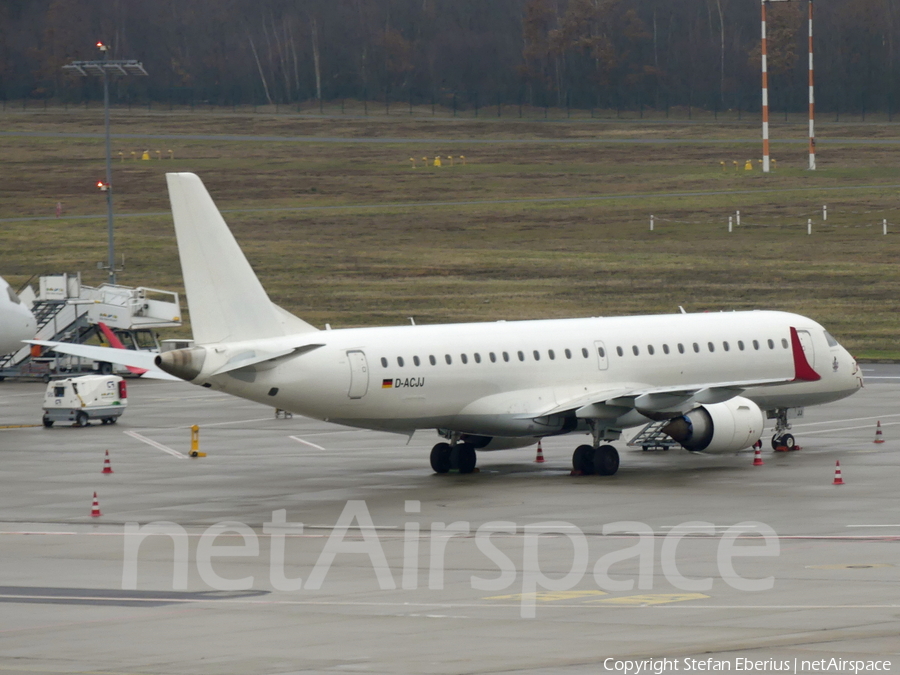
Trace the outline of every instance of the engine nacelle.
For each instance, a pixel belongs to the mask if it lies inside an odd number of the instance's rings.
[[[672,420],[661,430],[687,449],[691,451],[713,453],[721,453],[736,452],[752,445],[758,441],[763,433],[765,421],[764,412],[752,401],[743,397],[736,397],[724,402],[697,407],[682,416]]]

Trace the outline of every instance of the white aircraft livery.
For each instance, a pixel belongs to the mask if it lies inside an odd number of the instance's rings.
[[[36,330],[36,321],[31,311],[26,307],[13,289],[4,279],[0,276],[0,355],[5,355],[17,351],[25,346],[23,342],[34,337]]]
[[[624,429],[655,423],[658,430],[691,452],[732,453],[754,445],[763,434],[766,416],[776,421],[773,445],[793,446],[788,411],[847,398],[863,385],[859,368],[847,351],[817,322],[797,314],[763,311],[665,315],[319,330],[272,304],[200,179],[191,173],[169,173],[167,179],[195,346],[158,355],[154,363],[164,372],[191,383],[325,421],[410,435],[420,429],[435,429],[442,439],[431,451],[431,465],[437,473],[474,471],[477,451],[528,446],[545,436],[587,433],[592,441],[574,449],[573,468],[586,474],[615,475],[619,465],[618,451],[608,442],[619,439]],[[124,363],[135,354],[118,355],[104,355],[102,359]],[[126,364],[147,367],[147,360]]]

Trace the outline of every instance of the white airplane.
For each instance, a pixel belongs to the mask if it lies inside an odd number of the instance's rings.
[[[797,314],[763,311],[362,328],[321,331],[272,304],[200,179],[191,173],[169,173],[167,178],[195,346],[155,356],[157,368],[191,383],[328,422],[411,435],[420,429],[435,429],[443,439],[431,450],[431,465],[437,473],[474,471],[477,451],[528,446],[545,436],[589,433],[592,442],[576,448],[572,463],[580,472],[613,475],[619,467],[618,452],[608,441],[618,440],[623,430],[660,420],[664,432],[692,452],[731,453],[752,446],[763,433],[766,415],[776,420],[774,443],[794,446],[789,433],[788,410],[835,401],[855,393],[863,384],[856,362],[819,323]],[[101,358],[139,367],[150,366],[146,356],[138,363],[121,351]]]
[[[25,346],[23,342],[34,337],[37,329],[35,318],[29,308],[25,306],[14,290],[4,279],[0,276],[0,355],[5,355],[20,350]]]

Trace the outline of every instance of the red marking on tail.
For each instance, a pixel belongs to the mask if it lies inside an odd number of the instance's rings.
[[[98,322],[98,326],[103,334],[105,336],[111,347],[118,349],[125,349],[124,345],[110,328],[104,322]],[[129,372],[136,375],[141,375],[147,372],[147,370],[130,366],[126,366]]]

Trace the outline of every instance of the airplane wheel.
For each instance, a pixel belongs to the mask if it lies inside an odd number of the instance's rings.
[[[471,443],[458,443],[453,449],[450,456],[451,462],[451,466],[458,469],[459,473],[464,474],[468,474],[473,472],[475,468],[477,460],[475,448]]]
[[[451,455],[451,446],[447,443],[438,443],[433,448],[430,455],[431,466],[436,473],[441,474],[449,472],[451,465],[450,457]]]
[[[580,472],[584,475],[591,475],[595,473],[595,468],[593,460],[593,456],[594,450],[592,446],[588,445],[581,445],[576,448],[573,455],[573,469]]]
[[[773,436],[771,440],[771,445],[773,449],[773,450],[777,450],[777,448],[781,445],[782,445],[781,441],[781,437],[777,436]]]
[[[602,445],[593,451],[593,460],[595,472],[599,475],[606,476],[614,475],[617,471],[619,466],[619,456],[617,451],[612,445]]]
[[[77,426],[84,427],[88,425],[89,418],[87,414],[83,412],[79,412],[76,416],[75,421]]]
[[[794,450],[796,443],[794,436],[791,434],[786,434],[781,437],[781,444],[789,450],[789,451]]]

